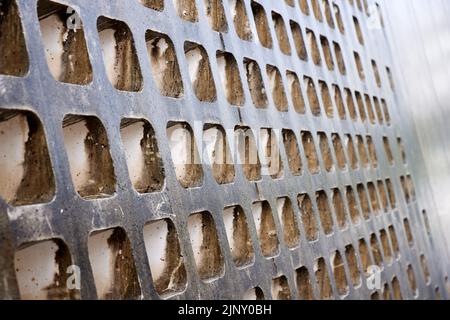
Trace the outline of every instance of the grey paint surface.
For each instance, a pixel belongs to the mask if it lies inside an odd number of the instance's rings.
[[[0,107],[30,109],[39,116],[45,128],[57,187],[55,198],[51,203],[14,208],[1,202],[2,226],[8,234],[10,244],[2,258],[11,256],[16,248],[26,243],[58,237],[64,240],[70,250],[74,264],[80,265],[83,276],[81,298],[95,299],[97,295],[88,253],[87,240],[91,232],[121,225],[130,239],[143,297],[147,299],[158,299],[152,280],[142,236],[143,227],[148,222],[163,218],[171,218],[177,228],[187,271],[187,289],[172,298],[209,299],[242,298],[248,289],[259,286],[270,299],[272,279],[285,275],[294,298],[298,295],[295,270],[303,266],[309,268],[316,298],[320,290],[314,280],[315,261],[323,257],[330,275],[334,299],[368,299],[373,292],[364,285],[350,288],[346,297],[339,296],[332,275],[331,255],[338,249],[344,256],[345,247],[350,244],[357,250],[360,238],[370,243],[371,236],[393,224],[398,233],[401,256],[392,263],[384,265],[382,281],[389,284],[395,275],[400,280],[403,298],[433,299],[435,287],[440,286],[442,296],[446,297],[444,276],[450,265],[444,237],[448,223],[446,190],[450,173],[445,108],[448,93],[443,84],[449,73],[442,66],[442,59],[449,56],[446,34],[435,33],[437,27],[444,29],[446,2],[396,1],[382,1],[382,10],[386,25],[384,29],[374,29],[361,22],[366,46],[361,46],[354,35],[352,15],[366,22],[366,15],[345,1],[339,1],[346,27],[345,36],[301,12],[298,7],[288,7],[284,1],[260,1],[270,18],[271,9],[278,12],[286,22],[292,19],[315,32],[341,44],[347,65],[347,77],[321,67],[282,54],[278,47],[273,22],[269,22],[274,48],[267,51],[258,42],[249,0],[245,1],[253,34],[253,42],[239,40],[234,30],[228,1],[223,1],[230,31],[221,35],[211,30],[205,15],[204,1],[196,1],[200,14],[199,22],[194,24],[183,21],[177,16],[172,1],[166,0],[163,13],[144,8],[136,1],[76,0],[64,1],[77,7],[82,17],[94,76],[94,82],[87,86],[72,86],[55,81],[49,73],[44,55],[34,1],[19,0],[30,62],[30,72],[25,78],[1,77],[0,82],[5,93],[0,97]],[[327,172],[322,161],[320,174],[310,174],[306,168],[305,153],[301,151],[305,171],[301,177],[294,176],[288,171],[286,152],[280,143],[285,172],[283,179],[275,180],[267,176],[256,183],[246,181],[241,166],[237,165],[234,184],[218,185],[212,175],[211,168],[205,165],[202,187],[185,189],[177,181],[172,162],[166,130],[169,121],[189,122],[200,145],[202,127],[195,127],[196,122],[219,123],[226,129],[232,129],[237,125],[245,125],[257,130],[261,128],[292,129],[300,143],[300,131],[312,131],[318,149],[317,132],[332,133],[373,136],[379,160],[377,168]],[[326,118],[322,102],[322,117],[314,117],[308,109],[306,116],[297,114],[290,103],[288,113],[278,112],[272,103],[264,110],[254,108],[247,85],[243,79],[246,104],[241,108],[230,107],[221,89],[219,72],[215,57],[217,49],[232,52],[238,63],[241,79],[245,78],[244,58],[249,57],[260,63],[266,88],[270,88],[265,69],[266,64],[276,65],[280,70],[286,88],[285,70],[294,70],[300,78],[307,74],[318,85],[319,81],[385,98],[389,103],[392,119],[392,126]],[[335,226],[333,234],[326,236],[319,223],[319,240],[311,243],[306,240],[304,227],[300,222],[301,238],[299,247],[291,251],[282,240],[283,231],[279,219],[275,218],[280,247],[276,257],[265,258],[262,254],[251,212],[252,202],[267,200],[276,214],[276,198],[288,196],[295,205],[298,194],[307,192],[313,200],[317,191],[325,190],[331,200],[331,189],[338,187],[343,191],[350,184],[355,191],[358,184],[391,177],[399,205],[387,213],[372,217],[369,221],[340,230]],[[100,118],[108,134],[117,184],[115,194],[109,198],[86,201],[78,196],[71,179],[61,125],[65,114],[94,115]],[[148,119],[155,130],[166,173],[164,190],[150,194],[138,194],[132,186],[120,137],[120,121],[127,117]],[[120,92],[112,87],[106,75],[97,30],[97,17],[103,15],[127,22],[133,34],[144,81],[142,92]],[[202,281],[197,273],[187,225],[189,215],[205,210],[210,211],[216,223],[224,261],[224,274],[212,282]],[[154,84],[144,34],[149,29],[166,33],[174,43],[185,89],[183,99],[173,99],[162,96]],[[255,254],[255,263],[245,268],[236,268],[230,254],[222,216],[224,207],[241,204],[247,217]],[[199,102],[192,90],[183,48],[186,40],[202,44],[208,53],[218,94],[217,101],[210,103]],[[399,135],[406,145],[408,165],[403,165],[399,151],[395,148],[395,166],[387,164],[382,142],[383,136],[388,136],[393,145]],[[377,88],[370,75],[370,59],[376,59],[380,70],[389,65],[395,76],[396,92],[389,90],[387,74],[382,72],[383,89]],[[405,203],[399,177],[411,174],[416,185],[418,199],[412,203]],[[367,83],[361,82],[352,62],[354,49],[360,53],[367,75]],[[409,264],[414,266],[419,292],[417,296],[411,292],[405,270]],[[421,273],[419,259],[421,253],[427,254],[432,277],[428,284]],[[410,218],[415,240],[410,247],[403,231],[403,220]],[[432,240],[425,235],[421,211],[426,209],[432,223]],[[0,296],[17,297],[17,290],[3,287],[3,280],[0,284]],[[11,262],[2,260],[9,270],[0,270],[2,278],[11,281]],[[417,13],[433,9],[422,21]],[[290,46],[294,48],[292,34],[288,31]],[[295,216],[300,217],[299,208],[294,205]],[[319,220],[316,205],[314,215]],[[350,271],[346,262],[347,279]]]

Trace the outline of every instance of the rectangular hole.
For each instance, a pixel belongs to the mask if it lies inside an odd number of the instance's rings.
[[[398,300],[403,300],[402,294],[401,291],[400,283],[397,277],[394,277],[392,280],[391,285],[393,289],[393,294],[394,300],[400,301]]]
[[[355,65],[359,76],[362,81],[366,80],[365,79],[365,75],[363,66],[359,53],[355,52],[354,53]]]
[[[276,300],[291,300],[291,290],[290,290],[287,278],[285,276],[281,276],[272,280],[272,284],[271,288],[272,298]]]
[[[186,287],[187,283],[187,277],[183,255],[181,251],[177,231],[173,222],[169,219],[162,219],[160,220],[151,222],[145,225],[143,230],[144,242],[148,260],[152,275],[154,287],[159,295],[165,298],[183,291]]]
[[[294,249],[294,248],[298,247],[300,239],[300,234],[298,225],[296,217],[292,203],[289,197],[282,197],[277,199],[277,209],[280,222],[281,220],[283,231],[284,237],[284,241],[290,249]]]
[[[391,264],[393,260],[393,258],[392,251],[390,246],[388,234],[387,234],[386,230],[381,230],[380,233],[380,237],[383,250],[384,256],[388,264]]]
[[[406,151],[404,145],[402,141],[402,138],[398,137],[397,140],[397,145],[401,155],[402,160],[404,164],[408,164],[407,163]]]
[[[323,22],[322,12],[320,7],[319,0],[311,0],[311,5],[314,15],[314,16],[319,22]]]
[[[154,130],[150,123],[144,119],[132,119],[128,118],[121,121],[121,136],[127,162],[129,175],[135,189],[140,193],[149,193],[162,190],[165,178],[165,173],[162,160]]]
[[[358,10],[362,12],[363,6],[362,1],[360,0],[356,0],[356,5],[358,8]]]
[[[193,23],[198,22],[198,12],[196,4],[196,0],[173,0],[174,2],[175,8],[179,17],[186,21],[191,22]]]
[[[304,152],[305,155],[308,163],[308,167],[311,174],[318,174],[320,171],[320,167],[319,163],[318,156],[315,145],[314,140],[311,133],[310,132],[303,131],[301,134],[302,141]]]
[[[189,124],[185,123],[169,123],[167,129],[167,135],[169,139],[169,145],[176,176],[183,188],[190,188],[199,187],[203,181],[203,170],[193,132]]]
[[[384,122],[383,111],[382,111],[379,99],[377,97],[373,97],[374,104],[377,117],[379,125],[383,125]]]
[[[378,157],[376,152],[376,148],[372,138],[370,135],[366,136],[367,148],[368,148],[370,160],[372,164],[372,167],[376,169],[378,166]]]
[[[327,172],[331,172],[334,168],[334,162],[330,147],[328,138],[325,132],[318,132],[319,144],[324,165]]]
[[[53,199],[56,187],[54,175],[49,153],[44,129],[40,120],[35,114],[28,111],[0,110],[0,182],[0,197],[13,206],[18,206],[49,202]]]
[[[306,267],[302,267],[296,270],[296,279],[298,291],[299,299],[304,300],[312,300],[314,299],[314,295],[312,286],[309,272],[307,268]]]
[[[367,94],[364,95],[365,99],[365,102],[368,116],[371,124],[375,124],[376,122],[375,115],[371,99],[369,95]]]
[[[332,29],[336,28],[334,22],[330,5],[328,1],[329,0],[322,0],[322,3],[324,8],[324,12],[328,26]]]
[[[141,290],[132,252],[131,244],[125,231],[121,227],[95,232],[90,235],[88,241],[89,258],[95,283],[98,298],[104,300],[128,300],[141,298]]]
[[[350,215],[352,222],[354,225],[358,225],[360,222],[360,214],[357,203],[355,193],[352,187],[347,185],[346,190],[346,196],[347,202],[349,209]]]
[[[365,122],[367,119],[367,115],[365,109],[365,107],[362,96],[360,92],[355,92],[355,95],[358,108],[360,118],[362,122]]]
[[[380,76],[376,61],[374,60],[372,60],[371,63],[372,63],[372,67],[375,80],[378,87],[381,88],[382,85]]]
[[[235,127],[235,140],[238,147],[239,159],[242,165],[245,177],[250,181],[257,181],[261,180],[261,163],[259,159],[258,151],[255,139],[253,132],[250,128],[246,127]]]
[[[216,226],[214,220],[211,214],[207,211],[193,214],[188,218],[188,226],[190,241],[194,255],[195,262],[198,274],[203,281],[210,281],[219,277],[222,275],[224,268],[224,261],[220,246]]]
[[[291,49],[287,32],[284,20],[281,15],[273,11],[272,12],[272,18],[279,46],[280,49],[283,54],[290,56],[291,54]]]
[[[386,213],[387,211],[388,213],[389,207],[388,198],[385,187],[384,182],[381,180],[377,181],[378,191],[380,198],[382,207]]]
[[[381,210],[379,200],[378,202],[377,188],[376,190],[375,185],[372,181],[367,184],[367,188],[369,192],[370,202],[372,209],[375,214],[375,215],[379,215]]]
[[[241,206],[232,206],[224,208],[224,221],[228,242],[233,260],[237,267],[241,268],[250,265],[254,260],[254,254],[253,245],[245,213]]]
[[[335,281],[339,295],[344,296],[348,294],[349,290],[349,288],[345,272],[345,268],[343,259],[339,251],[334,251],[336,252],[332,255],[331,259]]]
[[[140,3],[145,6],[154,10],[161,11],[165,10],[164,9],[164,0],[139,0]]]
[[[355,30],[356,35],[357,39],[361,45],[364,45],[364,40],[363,35],[359,21],[357,18],[358,17],[353,16],[353,19]]]
[[[358,169],[359,166],[358,159],[352,136],[350,134],[346,134],[345,137],[345,141],[347,152],[347,157],[348,157],[351,168],[354,170]]]
[[[148,53],[152,68],[153,79],[162,95],[177,98],[183,97],[184,89],[180,70],[173,42],[167,35],[166,35],[149,30],[146,33],[146,44]]]
[[[351,90],[347,88],[345,88],[344,91],[345,91],[345,95],[347,107],[348,111],[350,116],[353,121],[356,121],[357,117],[356,107],[355,106]]]
[[[38,15],[41,33],[47,61],[50,72],[55,79],[62,82],[83,85],[90,83],[93,78],[92,66],[90,61],[82,22],[78,12],[71,7],[54,2],[45,0],[38,1]]]
[[[15,0],[5,0],[0,2],[0,74],[15,76],[23,76],[28,72],[29,66],[29,59],[25,41],[21,19],[19,9]]]
[[[283,112],[288,112],[288,102],[284,85],[282,77],[280,72],[277,67],[271,65],[267,65],[266,70],[270,85],[273,101],[278,111]]]
[[[357,190],[361,207],[363,215],[366,220],[368,220],[371,218],[370,215],[370,208],[369,201],[367,196],[366,189],[362,183],[357,185]]]
[[[408,218],[406,218],[403,220],[403,224],[407,241],[408,241],[409,246],[411,246],[411,248],[414,244],[414,239]]]
[[[329,71],[333,71],[335,67],[334,66],[334,62],[328,39],[324,36],[320,36],[320,40],[323,53],[327,67]]]
[[[422,210],[422,216],[424,221],[425,229],[428,235],[431,235],[431,227],[430,222],[428,216],[428,212],[426,210]]]
[[[372,254],[374,259],[375,264],[380,267],[382,267],[383,263],[383,260],[381,251],[378,240],[375,234],[372,234],[371,237],[370,241]]]
[[[395,91],[395,85],[393,76],[389,67],[386,67],[386,71],[390,84],[392,91]]]
[[[311,29],[306,29],[306,35],[310,50],[310,54],[315,65],[320,66],[321,66],[321,58],[317,42],[316,37],[314,33]]]
[[[289,166],[291,173],[296,176],[300,176],[302,173],[302,162],[299,149],[297,138],[292,130],[284,129],[283,132],[283,139]]]
[[[102,48],[104,62],[107,75],[112,85],[117,89],[123,91],[129,91],[136,92],[141,90],[143,86],[143,81],[139,61],[135,47],[132,33],[126,23],[121,21],[111,19],[101,16],[97,21],[97,27],[100,39],[100,44]]]
[[[323,191],[320,191],[316,192],[316,199],[317,205],[319,212],[320,219],[322,227],[326,235],[330,235],[333,234],[334,230],[334,223],[329,204],[328,199],[326,192],[322,190]]]
[[[345,105],[344,102],[342,94],[340,89],[338,85],[333,84],[334,98],[338,113],[339,117],[341,120],[345,120],[347,116],[346,115]]]
[[[211,166],[214,178],[220,184],[227,184],[234,181],[235,173],[234,165],[232,155],[228,143],[225,131],[221,126],[210,124],[204,125],[203,138],[208,156],[209,164]]]
[[[306,110],[305,102],[300,81],[296,73],[293,72],[288,70],[287,72],[286,70],[286,74],[288,85],[288,87],[294,108],[297,113],[301,114],[305,114]]]
[[[292,7],[295,7],[295,1],[293,0],[285,0],[286,4]]]
[[[244,0],[230,0],[229,4],[233,19],[235,30],[239,38],[245,41],[251,41],[253,37],[247,12],[245,6]]]
[[[278,137],[273,129],[262,128],[260,131],[260,139],[263,156],[264,154],[264,159],[262,162],[263,166],[263,170],[273,179],[278,179],[282,177],[284,172],[283,162],[282,161],[278,141]]]
[[[416,200],[416,193],[414,183],[412,178],[411,175],[407,175],[406,178],[407,185],[412,202]]]
[[[369,6],[369,4],[367,0],[363,0],[364,11],[365,11],[367,17],[370,18],[371,14],[371,6]]]
[[[411,290],[414,297],[418,295],[418,290],[417,283],[412,265],[408,265],[407,269],[407,273],[409,285]]]
[[[394,163],[394,158],[390,144],[388,137],[384,136],[386,137],[383,137],[383,142],[386,155],[388,161],[390,165],[393,165]]]
[[[340,45],[336,42],[333,42],[333,44],[335,55],[337,62],[338,68],[340,72],[342,75],[346,75],[346,67],[345,62]]]
[[[440,292],[440,288],[438,287],[436,287],[435,290],[435,300],[442,300],[442,297]]]
[[[337,222],[340,229],[343,230],[347,228],[347,218],[346,211],[344,203],[341,192],[338,188],[336,188],[332,190],[333,197],[332,195],[332,200]]]
[[[325,81],[319,81],[319,84],[321,92],[322,101],[327,117],[331,119],[334,117],[334,109],[332,100],[328,85]]]
[[[364,273],[367,272],[371,264],[372,264],[371,259],[366,241],[364,239],[360,239],[359,242],[359,253],[362,265],[363,271]]]
[[[69,115],[64,118],[63,124],[64,140],[69,163],[72,180],[76,190],[81,197],[87,199],[92,199],[109,197],[115,193],[116,183],[112,158],[109,149],[109,143],[107,133],[102,123],[97,117],[91,116],[83,116]]]
[[[279,254],[279,242],[277,234],[276,227],[270,204],[266,201],[259,202],[254,202],[252,205],[252,213],[256,227],[256,229],[260,243],[262,254],[267,258],[274,257]]]
[[[390,288],[388,284],[386,282],[383,288],[383,300],[384,300],[388,301],[392,299],[391,296]]]
[[[364,138],[360,135],[358,135],[356,136],[358,151],[359,158],[361,165],[361,166],[366,168],[369,167],[369,161],[367,152],[366,147],[364,142]]]
[[[352,280],[353,286],[354,288],[358,287],[361,283],[361,274],[358,266],[357,257],[354,247],[350,244],[345,247],[345,253],[347,262],[349,266],[350,275]]]
[[[332,136],[332,141],[337,161],[338,166],[341,170],[345,170],[347,166],[347,161],[345,155],[344,148],[340,137],[337,133],[333,133]]]
[[[296,21],[290,20],[290,26],[295,47],[298,56],[301,60],[306,61],[308,60],[308,55],[306,47],[302,30],[300,26]]]
[[[260,300],[264,300],[264,293],[261,288],[257,287],[254,287],[245,292],[242,298],[243,301]]]
[[[330,279],[327,268],[324,258],[319,258],[315,263],[314,267],[317,287],[318,287],[321,301],[322,300],[328,300],[332,299],[333,295]]]
[[[69,289],[67,285],[70,273],[68,268],[72,265],[72,259],[68,248],[62,240],[58,239],[54,239],[31,243],[21,246],[15,253],[14,261],[16,277],[21,300],[55,300],[80,299],[80,291],[76,289]]]
[[[316,89],[315,84],[312,78],[304,76],[304,83],[306,87],[309,105],[312,114],[317,117],[321,115],[321,111],[320,104]]]
[[[431,283],[431,276],[428,265],[427,259],[425,255],[423,254],[421,254],[420,258],[421,266],[424,277],[426,283],[429,284]]]
[[[228,30],[228,24],[226,19],[225,12],[223,5],[222,0],[204,0],[205,7],[206,11],[206,15],[208,16],[210,26],[214,31],[222,33],[226,33]]]
[[[311,242],[316,241],[318,238],[319,233],[318,230],[317,220],[313,209],[313,205],[311,200],[308,194],[300,194],[297,199],[300,210],[301,217],[303,226],[305,230],[307,240]]]
[[[307,0],[299,0],[299,4],[301,12],[306,15],[309,15],[310,13],[309,5]]]
[[[377,13],[379,17],[382,28],[384,28],[384,21],[381,8],[379,4],[377,3],[375,3],[376,9],[377,9]]]
[[[380,294],[377,290],[376,292],[372,293],[370,297],[370,300],[380,300]]]
[[[254,1],[251,1],[251,6],[254,17],[256,28],[258,35],[259,40],[262,46],[271,49],[273,45],[272,41],[273,42],[269,26],[267,17],[266,12],[263,6],[258,3]]]
[[[212,102],[216,101],[217,97],[216,89],[207,52],[202,45],[189,42],[185,42],[184,49],[189,71],[189,74],[193,89],[196,96],[200,101],[207,102]]]
[[[244,64],[246,71],[247,80],[249,88],[253,103],[256,108],[266,108],[268,104],[268,100],[264,83],[261,73],[261,69],[256,61],[245,58],[244,60]]]
[[[396,198],[394,189],[390,179],[386,179],[386,186],[388,193],[389,199],[392,209],[395,209],[396,207]]]
[[[225,52],[217,51],[217,63],[221,79],[223,89],[225,93],[227,99],[230,104],[236,106],[243,106],[245,102],[245,96],[243,90],[241,78],[239,72],[238,65],[234,57],[231,53]]]
[[[391,119],[388,107],[386,102],[385,99],[381,99],[382,109],[383,107],[384,118],[387,124],[390,125],[391,123]]]
[[[388,227],[388,230],[391,241],[393,248],[394,253],[396,257],[399,257],[400,255],[400,250],[398,240],[395,229],[393,225],[392,225]]]
[[[335,14],[335,18],[338,26],[339,31],[343,34],[345,33],[345,28],[342,17],[340,8],[339,7],[336,3],[333,2],[333,9]]]

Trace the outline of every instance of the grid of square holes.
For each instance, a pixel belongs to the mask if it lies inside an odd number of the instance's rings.
[[[426,211],[420,211],[404,142],[401,130],[390,58],[374,47],[378,43],[385,43],[380,5],[372,1],[293,0],[275,1],[168,0],[90,1],[9,0],[0,2],[0,82],[5,84],[0,103],[0,171],[0,197],[8,206],[11,227],[16,233],[14,264],[20,298],[144,298],[327,299],[361,298],[368,299],[432,298],[446,296],[442,273],[433,263],[432,235]],[[82,271],[81,291],[66,289],[67,268],[75,263]],[[365,273],[375,266],[381,268],[382,290],[368,288]]]

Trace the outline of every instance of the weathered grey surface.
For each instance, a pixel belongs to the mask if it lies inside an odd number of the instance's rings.
[[[370,245],[371,235],[394,225],[400,248],[400,256],[391,264],[383,263],[382,282],[390,285],[394,276],[398,277],[403,298],[415,298],[409,286],[406,270],[409,264],[413,265],[419,293],[416,299],[433,299],[438,286],[442,297],[447,297],[444,277],[450,266],[447,247],[443,241],[443,233],[433,197],[418,138],[408,111],[408,95],[399,72],[405,66],[392,47],[397,41],[388,41],[398,21],[394,12],[387,13],[382,1],[385,29],[369,29],[367,15],[345,1],[338,1],[345,26],[345,36],[329,27],[326,22],[318,23],[312,12],[308,17],[300,11],[297,0],[293,9],[283,1],[259,1],[266,8],[274,49],[266,49],[259,43],[249,0],[245,2],[252,32],[252,41],[243,41],[236,36],[228,0],[223,3],[228,23],[228,32],[219,34],[211,29],[205,14],[204,1],[196,1],[199,14],[198,22],[190,23],[179,18],[172,1],[166,0],[162,13],[143,7],[138,1],[76,0],[64,1],[78,10],[82,18],[94,77],[92,84],[77,86],[55,81],[48,69],[41,40],[35,1],[18,0],[29,57],[29,73],[24,77],[0,76],[0,108],[33,110],[43,123],[56,182],[56,195],[52,202],[30,206],[0,208],[0,225],[2,234],[12,231],[11,247],[19,247],[26,243],[59,237],[67,244],[74,264],[81,266],[82,276],[81,298],[94,300],[97,296],[88,254],[87,240],[93,231],[122,226],[130,239],[143,299],[159,299],[154,288],[143,240],[143,226],[150,221],[168,217],[172,219],[177,229],[187,273],[187,288],[173,299],[240,299],[249,288],[260,287],[266,298],[271,298],[272,279],[284,275],[287,279],[293,297],[298,297],[295,270],[305,265],[309,270],[316,298],[320,296],[314,277],[314,261],[324,257],[332,285],[334,299],[340,299],[334,280],[330,258],[337,249],[343,255],[349,292],[344,299],[369,299],[374,291],[366,288],[364,277],[361,286],[353,287],[344,248],[351,243],[356,251],[361,237]],[[295,132],[301,151],[303,174],[299,177],[290,173],[284,145],[279,144],[285,172],[281,180],[265,176],[255,184],[247,181],[240,165],[235,165],[235,181],[231,184],[218,186],[209,167],[203,165],[204,176],[201,187],[186,189],[176,180],[166,130],[169,121],[188,122],[195,131],[195,122],[203,123],[195,133],[199,146],[204,123],[219,123],[226,129],[234,129],[236,125],[258,128],[290,129]],[[290,95],[288,112],[280,112],[274,107],[265,65],[275,65],[281,72],[285,89],[289,88],[284,71],[292,70],[302,79],[305,74],[313,79],[319,92],[319,80],[325,81],[331,89],[332,84],[386,99],[391,115],[391,126],[339,119],[334,103],[334,119],[327,118],[321,101],[322,116],[314,118],[306,101],[306,115],[299,115],[294,109]],[[339,187],[344,196],[345,187],[351,185],[356,193],[358,183],[376,182],[390,178],[394,186],[397,208],[370,218],[356,226],[351,223],[347,205],[346,212],[348,228],[344,231],[338,230],[335,214],[333,234],[327,237],[321,227],[318,241],[308,243],[297,205],[297,195],[307,192],[314,201],[316,191],[325,190],[331,206],[332,189]],[[73,186],[63,136],[62,123],[66,114],[96,115],[106,128],[116,181],[116,193],[111,197],[86,201],[80,198]],[[162,192],[138,194],[131,183],[120,135],[120,123],[123,118],[146,118],[155,131],[165,170],[165,184]],[[312,131],[316,144],[316,150],[320,150],[316,133],[325,132],[331,141],[331,133],[338,133],[343,140],[345,134],[372,136],[377,151],[378,168],[326,172],[324,161],[320,161],[320,174],[310,175],[301,142],[300,131]],[[97,29],[98,16],[106,16],[125,22],[132,32],[143,79],[142,91],[137,92],[120,92],[112,86],[106,75]],[[207,210],[214,216],[225,266],[223,275],[214,281],[203,282],[197,273],[186,223],[190,214]],[[145,40],[147,29],[168,34],[175,47],[184,87],[184,96],[178,99],[163,97],[153,81]],[[299,22],[306,41],[305,28],[313,30],[318,40],[320,34],[340,44],[346,64],[347,76],[341,76],[336,65],[333,72],[328,72],[323,54],[321,68],[313,64],[308,45],[309,62],[298,59],[288,23],[290,19]],[[255,254],[254,264],[241,269],[235,267],[229,249],[222,216],[224,207],[237,204],[241,205],[247,217]],[[201,44],[207,51],[217,91],[217,101],[210,103],[200,102],[193,91],[184,52],[185,41]],[[278,256],[268,259],[263,257],[251,212],[252,202],[266,199],[272,208],[280,245]],[[216,50],[231,52],[237,61],[245,95],[245,104],[240,108],[230,106],[222,89],[216,58]],[[276,213],[276,198],[287,196],[291,199],[300,229],[300,246],[292,251],[285,245],[281,224]],[[267,110],[254,108],[245,75],[244,58],[256,60],[260,66],[269,102]],[[284,55],[280,50],[270,14],[272,10],[280,14],[287,26],[292,56]],[[399,177],[411,174],[417,190],[417,200],[406,204]],[[361,82],[354,64],[353,51],[358,51],[364,65],[366,80]],[[386,158],[383,143],[384,135],[390,138],[396,165],[390,166]],[[425,281],[419,259],[421,254],[426,254],[432,279],[428,285]],[[354,33],[353,15],[359,18],[364,38],[364,46],[360,45]],[[376,60],[381,75],[382,89],[377,87],[372,75],[371,58]],[[402,220],[408,217],[414,237],[414,245],[409,247]],[[1,280],[0,296],[18,299],[17,290],[4,287]],[[396,141],[400,136],[405,144],[408,164],[404,165]],[[7,244],[2,244],[0,262],[1,267],[12,254]],[[426,231],[421,210],[427,210],[432,227],[431,238]],[[384,66],[389,66],[394,73],[395,91],[391,91]],[[2,280],[10,275],[7,269],[0,268]],[[302,84],[303,94],[306,100],[306,87]],[[320,221],[316,204],[315,217]],[[10,223],[5,222],[5,209]]]

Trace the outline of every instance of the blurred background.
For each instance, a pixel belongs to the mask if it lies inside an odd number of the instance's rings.
[[[413,163],[423,163],[423,167],[415,167],[417,188],[421,190],[422,195],[429,194],[434,200],[435,206],[435,214],[439,216],[445,243],[436,243],[449,253],[450,243],[450,148],[450,127],[448,122],[450,115],[450,41],[450,2],[445,0],[435,0],[431,1],[419,0],[397,0],[384,2],[384,11],[385,22],[390,24],[391,33],[387,35],[396,64],[397,86],[401,87],[400,96],[403,92],[403,103],[399,103],[400,112],[404,118],[404,125],[414,126],[420,146],[406,146],[414,151],[416,159]]]

